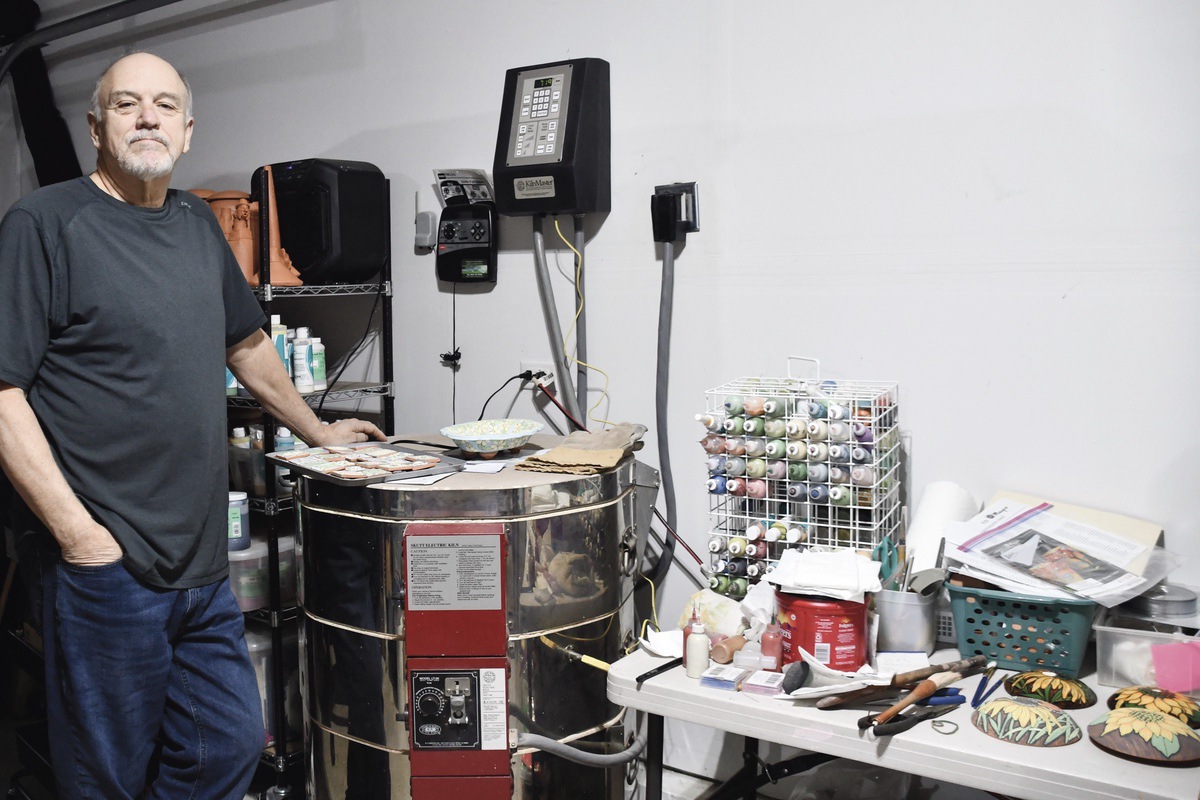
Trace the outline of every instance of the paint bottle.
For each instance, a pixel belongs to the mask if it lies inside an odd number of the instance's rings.
[[[808,464],[804,461],[789,461],[787,465],[788,475],[788,479],[792,481],[804,481],[808,479]],[[805,457],[807,454],[805,447]]]
[[[763,413],[769,417],[782,417],[786,412],[786,399],[778,397],[771,397],[764,401],[763,406]]]
[[[830,462],[837,463],[849,463],[851,459],[851,447],[841,444],[830,444],[828,447],[828,458]]]
[[[765,459],[759,458],[753,458],[747,461],[746,474],[751,478],[763,478],[766,474],[766,463]]]
[[[769,458],[775,459],[784,458],[787,452],[787,442],[782,439],[775,438],[767,441],[765,447],[765,455]]]
[[[325,391],[328,387],[326,369],[325,352],[325,348],[319,336],[310,338],[311,348],[311,369],[315,391]]]
[[[763,435],[765,426],[765,420],[760,416],[747,418],[743,424],[743,430],[746,435],[758,437]]]
[[[829,466],[823,463],[813,463],[808,465],[808,480],[821,483],[828,481],[829,475]]]
[[[745,441],[746,455],[752,457],[760,457],[765,455],[767,442],[762,438],[747,438]]]
[[[763,537],[766,542],[771,543],[778,541],[786,533],[787,523],[790,519],[786,517],[783,519],[772,522],[765,532]]]
[[[808,486],[802,482],[789,482],[786,489],[787,497],[794,499],[803,499],[807,497],[808,491]]]
[[[748,481],[746,485],[746,493],[748,497],[759,499],[766,497],[768,487],[766,481],[761,479],[754,479]]]
[[[828,411],[828,401],[821,398],[815,398],[808,402],[807,406],[810,418],[814,419],[818,419],[827,417]]]
[[[875,479],[875,471],[873,467],[867,466],[855,466],[850,469],[851,481],[852,483],[859,486],[868,486],[874,483]]]
[[[728,590],[730,579],[725,575],[721,574],[719,575],[715,574],[709,577],[709,586],[712,591],[723,594]]]
[[[710,553],[716,554],[721,552],[725,547],[725,541],[723,537],[719,536],[714,536],[709,539],[707,547]]]
[[[746,396],[743,402],[743,411],[748,416],[761,416],[764,412],[764,398],[755,396]]]
[[[736,577],[745,575],[748,562],[746,558],[742,557],[734,557],[729,560],[726,569],[726,573],[732,577]]]
[[[808,536],[807,528],[802,525],[796,525],[788,528],[785,537],[787,544],[791,545],[798,544],[807,540]]]
[[[718,432],[724,430],[723,422],[724,420],[723,416],[705,413],[705,414],[696,414],[695,419],[701,422],[708,431],[713,432]]]
[[[700,440],[700,444],[705,451],[710,454],[716,454],[725,452],[726,441],[724,437],[717,434],[710,433]]]
[[[745,480],[741,478],[731,478],[726,482],[726,487],[728,494],[736,496],[745,496],[747,492],[747,489]]]
[[[844,405],[836,403],[830,403],[827,408],[827,415],[830,420],[843,420],[850,418],[850,411],[848,407]]]
[[[740,437],[728,437],[725,441],[725,452],[733,456],[738,456],[745,455],[746,451],[745,446],[745,440]]]
[[[831,465],[829,469],[829,474],[828,478],[830,483],[835,484],[847,484],[851,482],[851,478],[850,469],[844,466],[836,465]]]
[[[829,434],[829,423],[823,419],[818,419],[809,422],[807,426],[808,440],[811,442],[820,442],[826,440]]]
[[[746,459],[739,457],[728,457],[725,463],[725,474],[731,478],[740,477],[746,473]]]
[[[745,537],[748,542],[757,541],[763,537],[768,527],[768,523],[765,520],[752,522],[746,526],[745,533]]]
[[[779,460],[771,460],[767,462],[766,478],[774,480],[783,480],[787,479],[788,473],[788,467],[786,462]]]
[[[852,503],[853,495],[853,490],[844,486],[831,486],[828,491],[828,497],[830,504],[838,506],[848,506]]]
[[[851,426],[848,422],[837,420],[828,423],[828,437],[829,441],[842,443],[851,441],[853,435]]]
[[[766,574],[766,562],[760,559],[749,563],[747,566],[747,577],[753,579],[761,577]]]
[[[821,442],[808,444],[808,461],[824,461],[828,460],[829,452],[828,446]]]
[[[739,435],[743,433],[745,422],[745,416],[735,415],[726,418],[723,423],[724,429],[727,433],[734,435]]]
[[[767,667],[769,671],[779,672],[782,668],[782,638],[780,626],[773,621],[767,627],[760,638],[761,652],[764,658],[774,657],[774,667]]]
[[[814,502],[823,503],[829,501],[829,487],[823,484],[815,484],[810,486],[809,491],[809,499]]]
[[[806,440],[800,439],[789,441],[786,446],[786,457],[790,460],[798,460],[802,461],[808,458],[808,444]]]
[[[246,449],[250,449],[251,447],[249,435],[244,427],[236,427],[232,429],[229,444],[234,447]]]
[[[707,471],[712,475],[724,474],[727,457],[722,454],[716,454],[709,457],[705,462]]]
[[[728,414],[733,415],[739,415],[743,413],[744,409],[742,396],[737,395],[732,395],[725,397],[724,406]]]
[[[719,495],[727,493],[727,480],[724,476],[716,475],[707,480],[706,485],[709,493]]]
[[[870,463],[872,460],[872,454],[868,449],[858,446],[851,449],[851,459],[854,463],[861,464]]]
[[[749,586],[749,580],[745,577],[738,577],[731,581],[729,589],[727,593],[730,598],[739,601],[746,596]]]
[[[729,538],[726,547],[730,556],[736,557],[744,554],[747,543],[747,539],[742,536],[734,536]]]
[[[862,422],[854,422],[852,428],[854,439],[861,443],[870,443],[874,441],[874,437],[873,432],[870,426]]]
[[[807,428],[808,420],[801,417],[791,417],[785,424],[785,431],[788,438],[793,440],[797,439],[802,440],[807,438]]]
[[[767,550],[767,544],[761,542],[748,542],[745,553],[747,559],[760,559],[766,556]]]
[[[764,421],[763,434],[769,438],[782,439],[786,437],[786,422],[780,418],[768,418]]]
[[[724,574],[725,570],[727,569],[728,563],[725,559],[718,558],[713,563],[712,569],[714,573]]]

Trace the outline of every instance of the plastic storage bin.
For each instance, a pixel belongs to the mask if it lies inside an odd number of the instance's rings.
[[[1052,669],[1071,678],[1077,675],[1086,653],[1097,605],[1093,601],[1039,597],[1009,592],[968,588],[948,585],[959,652],[965,658],[982,654],[1005,669],[1024,671],[1036,669]]]
[[[287,740],[300,740],[301,709],[298,678],[299,664],[297,620],[292,620],[284,623],[283,636],[284,671],[286,688],[282,694],[275,692],[270,628],[265,624],[248,619],[246,629],[246,640],[251,660],[256,672],[266,735],[265,746],[272,746],[276,741],[274,697],[284,697],[288,731]]]
[[[252,536],[250,545],[247,549],[229,552],[230,572],[230,583],[239,606],[244,612],[266,607],[268,599],[268,549],[266,540],[257,536]],[[283,605],[293,604],[296,596],[295,537],[290,535],[279,538],[279,558],[280,598]]]
[[[1130,617],[1110,615],[1095,624],[1097,648],[1097,681],[1104,686],[1123,687],[1138,685],[1160,685],[1171,690],[1184,692],[1200,699],[1200,683],[1195,679],[1200,661],[1200,636],[1190,636],[1173,626]],[[1172,658],[1164,660],[1160,650],[1160,663],[1169,668],[1176,667],[1169,676],[1158,676],[1155,666],[1153,645],[1185,645],[1172,649]]]

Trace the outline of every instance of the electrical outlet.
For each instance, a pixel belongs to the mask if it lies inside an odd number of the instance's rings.
[[[522,360],[520,370],[522,372],[529,371],[536,376],[540,373],[545,373],[539,378],[535,378],[535,381],[547,386],[554,384],[554,366],[552,362],[534,361],[528,361]]]

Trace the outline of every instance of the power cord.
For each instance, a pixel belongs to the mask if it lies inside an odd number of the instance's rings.
[[[482,420],[486,411],[487,406],[495,396],[514,380],[528,381],[546,375],[541,371],[535,373],[531,370],[525,370],[525,371],[511,377],[507,380],[484,401],[478,420]]]

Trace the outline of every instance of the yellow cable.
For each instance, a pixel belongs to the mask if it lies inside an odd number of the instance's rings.
[[[588,665],[603,671],[607,672],[611,666],[608,663],[596,658],[578,653],[570,649],[564,648],[551,640],[547,636],[543,635],[539,637],[545,645],[552,649],[561,651],[570,658],[574,658]]]
[[[578,365],[597,372],[604,376],[604,387],[597,402],[587,410],[587,418],[602,424],[611,426],[617,424],[595,416],[591,413],[606,399],[610,379],[608,374],[600,368],[579,360],[570,353],[567,345],[583,310],[585,301],[580,286],[583,261],[583,256],[571,243],[565,236],[561,230],[557,216],[554,220],[555,229],[560,239],[576,256],[575,289],[579,301],[578,307],[562,343],[564,357]]]

